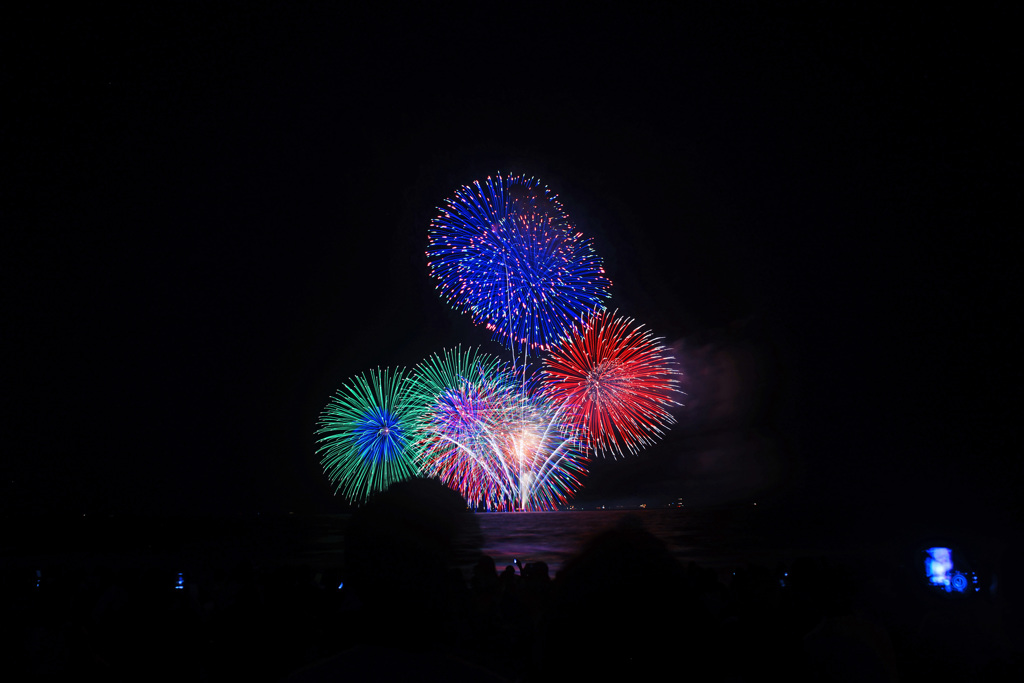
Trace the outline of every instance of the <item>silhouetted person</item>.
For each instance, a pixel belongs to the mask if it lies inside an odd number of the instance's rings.
[[[477,612],[481,615],[490,615],[496,608],[499,591],[498,576],[493,558],[485,555],[479,558],[473,568],[470,586]]]
[[[596,678],[604,680],[636,680],[663,678],[666,672],[684,666],[693,672],[708,656],[709,635],[715,626],[703,608],[686,589],[685,571],[671,555],[664,543],[644,529],[636,518],[627,518],[619,527],[603,532],[586,544],[580,553],[569,561],[556,578],[551,603],[540,634],[541,649],[536,674],[542,680],[562,680]]]
[[[376,627],[366,634],[368,640],[390,643],[426,643],[439,636],[436,621],[443,612],[441,601],[459,516],[464,512],[465,504],[461,497],[433,480],[414,478],[392,486],[354,514],[346,535],[345,558],[349,585],[365,606],[364,618]]]

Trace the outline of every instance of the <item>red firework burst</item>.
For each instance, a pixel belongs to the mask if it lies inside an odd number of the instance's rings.
[[[654,442],[675,421],[668,408],[677,404],[679,369],[675,360],[658,338],[632,320],[602,310],[576,326],[569,335],[553,348],[545,359],[542,383],[545,394],[565,411],[566,417],[580,431],[585,447],[602,454],[607,451],[621,454],[623,448],[633,453]]]

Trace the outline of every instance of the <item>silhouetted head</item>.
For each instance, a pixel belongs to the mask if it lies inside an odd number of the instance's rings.
[[[394,485],[355,512],[346,533],[345,556],[349,584],[368,606],[414,605],[423,601],[436,585],[442,583],[452,553],[453,541],[465,503],[459,495],[433,480],[414,478]]]
[[[635,518],[627,518],[623,524],[599,534],[586,544],[578,555],[569,560],[554,582],[554,595],[546,622],[545,642],[552,643],[543,652],[543,666],[555,681],[571,676],[631,680],[662,675],[668,667],[677,665],[680,657],[696,660],[704,656],[702,639],[711,626],[710,621],[686,590],[685,570],[673,557],[664,543],[645,529]],[[594,647],[595,629],[614,629],[614,637],[602,639],[600,647]],[[578,652],[590,652],[593,656],[581,662]]]

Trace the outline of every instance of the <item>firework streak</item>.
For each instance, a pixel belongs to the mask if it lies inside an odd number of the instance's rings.
[[[516,385],[517,375],[492,356],[468,351],[433,356],[416,368],[413,381],[424,409],[417,422],[416,462],[424,474],[437,478],[462,494],[473,507],[481,506],[489,510],[550,510],[571,498],[581,485],[586,461],[577,448],[577,441],[555,407],[530,393],[530,386]]]

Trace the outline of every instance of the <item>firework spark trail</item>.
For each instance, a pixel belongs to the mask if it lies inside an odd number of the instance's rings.
[[[502,495],[494,490],[507,478],[500,470],[501,461],[481,460],[478,455],[498,448],[487,430],[488,425],[507,416],[509,403],[506,366],[496,357],[471,349],[464,351],[460,349],[431,356],[415,368],[412,382],[422,411],[417,421],[416,461],[426,475],[439,477],[472,499],[499,499]]]
[[[361,504],[376,492],[384,490],[393,483],[412,477],[417,473],[411,450],[415,425],[414,418],[417,408],[404,370],[391,371],[377,369],[354,377],[333,396],[318,420],[318,454],[322,455],[321,463],[335,489],[352,503]]]
[[[650,445],[675,421],[669,410],[682,394],[678,387],[680,371],[674,358],[658,339],[631,319],[617,316],[617,312],[597,311],[590,318],[575,326],[572,332],[545,357],[541,391],[550,400],[565,407],[568,420],[578,429],[585,447],[599,454],[622,454],[623,448],[634,454],[645,446]]]
[[[439,354],[418,366],[415,381],[420,397],[426,406],[418,421],[419,440],[415,446],[417,462],[425,474],[436,477],[464,495],[470,503],[494,510],[553,509],[574,495],[585,473],[585,460],[576,448],[576,441],[561,422],[557,410],[540,399],[523,394],[517,386],[517,376],[493,357],[470,351]]]
[[[568,431],[568,427],[561,419],[560,411],[542,403],[539,415],[535,413],[528,424],[542,431],[538,440],[532,451],[534,458],[529,471],[529,487],[521,496],[524,507],[528,504],[533,509],[555,509],[559,503],[564,503],[583,485],[580,479],[585,473],[585,459],[577,449],[578,439]],[[539,495],[541,502],[536,503]]]

